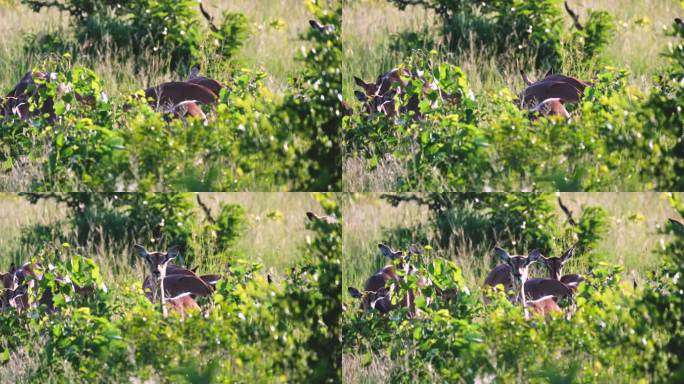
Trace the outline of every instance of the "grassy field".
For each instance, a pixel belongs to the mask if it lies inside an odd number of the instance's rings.
[[[343,22],[343,39],[345,58],[343,74],[345,98],[354,100],[353,94],[354,86],[352,77],[357,76],[367,80],[373,79],[402,62],[404,53],[391,51],[390,45],[396,35],[402,32],[428,30],[433,37],[435,46],[439,47],[440,41],[437,34],[440,23],[435,16],[416,6],[410,6],[402,12],[386,1],[363,0],[348,3]],[[671,23],[672,17],[679,9],[679,2],[675,0],[666,0],[654,2],[646,0],[586,0],[570,3],[582,15],[589,9],[610,11],[616,19],[617,34],[605,53],[613,65],[627,67],[633,71],[631,82],[646,90],[652,75],[663,62],[660,54],[670,40],[664,33]],[[464,69],[474,91],[479,92],[507,87],[519,90],[523,84],[518,72],[522,63],[498,63],[491,57],[482,56],[476,49],[454,57],[445,56],[441,59],[454,63]],[[541,71],[530,78],[542,75]]]
[[[302,67],[294,58],[301,44],[297,36],[308,27],[309,13],[303,1],[281,0],[271,0],[257,3],[243,0],[233,1],[204,1],[206,9],[218,20],[224,11],[244,13],[248,17],[250,29],[249,36],[237,56],[239,63],[253,70],[262,70],[268,74],[267,85],[276,92],[281,92],[287,85],[288,77]],[[28,33],[36,33],[50,31],[66,35],[70,33],[67,15],[52,10],[35,13],[23,5],[3,6],[0,2],[0,31],[3,35],[3,39],[0,43],[0,68],[6,75],[0,79],[0,89],[6,94],[28,70],[39,63],[40,58],[27,55],[22,49],[22,44]],[[103,52],[97,57],[84,56],[76,58],[75,63],[89,66],[104,80],[106,92],[111,96],[125,95],[134,91],[158,84],[165,81],[178,80],[186,75],[158,71],[154,66],[145,68],[141,71],[134,71],[132,62],[118,62],[107,57],[108,52]],[[211,67],[211,63],[203,62],[203,68]],[[218,80],[226,80],[217,75]]]
[[[313,211],[320,215],[337,209],[334,195],[299,193],[199,194],[203,207],[193,194],[136,197],[117,195],[100,204],[97,198],[77,200],[94,202],[85,209],[88,234],[85,240],[70,225],[80,221],[67,216],[67,204],[44,199],[31,206],[23,196],[3,192],[0,196],[0,249],[2,272],[13,262],[35,261],[42,263],[29,304],[23,307],[12,302],[19,288],[3,287],[0,321],[3,336],[0,340],[0,381],[22,383],[103,382],[231,382],[284,383],[313,378],[318,382],[339,382],[339,316],[339,274],[340,224],[307,220],[306,211]],[[167,307],[160,300],[149,302],[142,289],[143,278],[150,275],[150,266],[134,253],[133,243],[143,244],[148,252],[167,251],[154,245],[173,233],[183,233],[185,256],[194,251],[192,265],[198,267],[197,275],[217,273],[222,277],[207,293],[193,291],[187,273],[175,286],[197,302],[190,308]],[[141,207],[147,223],[134,235],[101,228],[124,217],[133,218],[132,207]],[[22,241],[27,234],[40,236],[44,228],[57,229],[44,240]],[[90,287],[86,295],[77,293],[70,282]],[[38,305],[37,300],[50,296],[49,305]],[[125,222],[135,226],[141,224],[134,219]]]
[[[202,193],[200,198],[215,213],[220,203],[237,204],[243,206],[246,212],[246,228],[234,247],[234,251],[239,257],[264,264],[265,272],[277,278],[284,275],[286,267],[298,259],[310,233],[304,226],[307,211],[317,211],[317,202],[307,193]],[[43,200],[34,206],[17,194],[5,193],[0,196],[0,205],[3,215],[0,225],[0,263],[4,271],[13,260],[19,264],[28,261],[33,255],[21,253],[19,241],[22,230],[36,224],[49,224],[64,217],[66,207],[53,202]],[[136,281],[147,271],[147,266],[140,262],[133,266],[129,265],[130,254],[114,254],[106,247],[86,247],[88,257],[92,257],[101,267],[108,284],[130,281],[132,275]],[[186,198],[194,200],[194,194],[188,194]],[[207,271],[207,267],[199,265],[201,270]],[[197,206],[198,215],[204,215]],[[40,249],[41,244],[35,244],[36,249]],[[154,246],[146,244],[149,251]],[[70,232],[65,226],[64,233]],[[140,238],[144,238],[146,234],[140,234]],[[11,260],[13,254],[17,259]]]

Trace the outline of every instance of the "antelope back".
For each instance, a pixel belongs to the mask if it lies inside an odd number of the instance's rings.
[[[485,285],[490,285],[488,286],[495,287],[501,284],[506,291],[512,287],[511,268],[508,264],[500,264],[490,271],[490,272],[485,279]]]
[[[217,96],[219,95],[221,90],[227,87],[219,81],[202,76],[198,76],[185,81],[192,84],[196,84],[205,87],[211,91]]]
[[[165,106],[174,106],[185,101],[194,101],[206,104],[213,104],[217,99],[216,94],[204,86],[187,82],[168,82],[155,87],[148,88],[145,92],[145,96],[147,100],[151,99],[154,104]]]
[[[559,299],[571,297],[573,293],[571,289],[560,281],[554,279],[535,278],[529,279],[524,283],[525,295],[527,300],[538,300],[546,296],[552,296]]]

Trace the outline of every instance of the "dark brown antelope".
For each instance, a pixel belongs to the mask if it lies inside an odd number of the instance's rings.
[[[528,77],[523,70],[520,74],[527,86],[519,95],[519,101],[521,106],[546,116],[561,116],[567,119],[570,115],[565,107],[566,103],[578,103],[584,94],[585,89],[591,84],[572,77],[558,74],[553,74],[549,71],[543,79],[533,82]]]
[[[375,274],[368,278],[364,284],[363,293],[353,287],[349,287],[348,290],[351,296],[361,300],[360,308],[364,310],[376,309],[382,313],[386,313],[397,308],[408,308],[411,316],[415,315],[414,293],[410,290],[396,303],[392,303],[392,294],[398,289],[397,284],[401,281],[394,264],[394,260],[401,260],[403,256],[403,251],[394,251],[388,246],[380,243],[378,246],[382,254],[393,262],[378,270]],[[409,263],[403,261],[398,265],[408,273]]]
[[[547,258],[543,256],[540,256],[539,260],[543,263],[549,272],[549,278],[556,280],[561,282],[573,290],[576,290],[579,283],[585,279],[580,274],[574,274],[562,275],[562,270],[564,266],[574,254],[574,247],[570,247],[561,257],[551,257]]]
[[[528,256],[511,256],[503,249],[496,247],[495,251],[502,261],[509,266],[509,272],[512,278],[512,284],[515,292],[519,294],[517,301],[523,304],[525,317],[529,319],[528,304],[531,301],[533,305],[529,306],[535,311],[540,308],[553,308],[553,306],[545,302],[551,299],[555,301],[563,298],[572,297],[572,290],[557,280],[551,279],[543,279],[537,278],[529,279],[529,266],[533,263],[539,261],[542,253],[536,249],[530,252]]]
[[[32,111],[30,107],[31,100],[36,103],[41,90],[46,88],[46,83],[57,81],[57,73],[51,73],[39,71],[29,71],[25,75],[15,87],[4,98],[0,98],[0,116],[8,116],[15,115],[24,120],[47,114],[51,122],[56,121],[57,117],[54,110],[54,100],[51,98],[42,99],[42,104],[37,108]],[[59,82],[56,89],[58,96],[73,92],[71,85]],[[91,105],[95,103],[95,98],[91,96],[84,96],[74,91],[75,98],[78,102],[82,102]]]
[[[149,300],[155,303],[158,299],[165,317],[167,315],[166,298],[174,298],[187,293],[193,298],[197,296],[209,296],[213,291],[213,287],[193,272],[170,262],[180,255],[180,248],[176,246],[171,247],[165,252],[147,252],[143,246],[135,244],[134,249],[148,264],[150,274],[146,276],[143,282],[143,288]]]
[[[312,212],[306,212],[306,215],[309,220],[314,221],[322,221],[329,224],[334,224],[338,223],[338,219],[334,216],[319,216]]]
[[[422,253],[421,247],[414,245],[409,248],[409,255],[405,257],[403,251],[394,251],[388,245],[380,244],[378,246],[382,254],[393,262],[380,269],[365,281],[363,293],[353,287],[348,287],[348,292],[353,297],[361,300],[360,309],[365,310],[376,309],[382,313],[386,313],[397,308],[408,308],[409,316],[414,317],[417,313],[415,302],[415,295],[422,295],[422,288],[433,285],[431,281],[421,276],[417,276],[417,283],[418,290],[409,289],[399,301],[392,303],[392,296],[398,289],[398,285],[402,280],[396,269],[394,260],[401,260],[397,267],[403,272],[403,276],[416,273],[416,269],[408,262],[411,255],[418,255]],[[451,288],[442,290],[435,286],[436,296],[442,299],[452,299],[457,293],[456,289]],[[431,299],[427,298],[427,304],[430,305]]]
[[[364,112],[372,115],[376,113],[381,113],[388,117],[393,117],[412,112],[414,119],[421,119],[421,114],[419,108],[419,96],[414,94],[404,103],[397,103],[396,99],[402,99],[406,92],[405,90],[410,82],[416,79],[422,81],[422,92],[426,94],[433,92],[438,91],[442,100],[448,102],[459,102],[461,98],[459,94],[450,94],[440,89],[436,82],[430,82],[424,77],[422,73],[413,73],[409,70],[405,68],[394,68],[376,79],[375,83],[368,83],[358,77],[354,77],[355,83],[364,90],[362,91],[355,91],[355,95],[358,100],[363,103],[363,108]],[[433,109],[437,104],[435,100],[432,104]]]
[[[327,34],[334,33],[335,29],[335,25],[322,25],[319,21],[315,20],[309,20],[309,23],[312,28],[320,32],[320,33]]]
[[[216,96],[220,95],[221,90],[227,88],[226,85],[214,79],[199,75],[199,66],[192,67],[192,69],[186,82],[203,86],[207,88],[212,91]]]
[[[192,101],[196,103],[211,104],[215,103],[217,99],[216,94],[206,87],[201,85],[185,82],[168,82],[145,90],[145,98],[155,106],[166,108],[172,108],[181,103],[187,101]]]
[[[42,280],[42,274],[38,272],[43,269],[41,263],[26,263],[17,269],[12,263],[9,273],[1,274],[2,282],[5,289],[2,296],[2,303],[3,307],[14,307],[19,311],[23,311],[29,307],[28,295],[30,290],[37,291],[38,287],[35,282]],[[70,286],[76,295],[83,297],[91,296],[95,291],[95,286],[86,286],[82,287],[72,281],[67,277],[57,276],[55,278],[56,283],[60,286]],[[34,305],[38,306],[43,305],[50,311],[54,310],[53,299],[53,293],[48,287]],[[66,301],[71,301],[70,297],[66,295]]]

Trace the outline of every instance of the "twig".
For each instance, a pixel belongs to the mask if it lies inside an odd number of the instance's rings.
[[[568,13],[572,18],[574,22],[574,26],[580,31],[584,29],[584,28],[579,21],[579,15],[578,15],[573,11],[570,8],[567,1],[565,1],[564,4],[565,8]]]
[[[213,21],[214,21],[214,17],[209,14],[203,6],[202,2],[199,3],[200,10],[203,15],[208,22],[211,30],[216,33],[220,32],[219,31],[219,30],[215,25]]]
[[[573,226],[577,226],[577,222],[574,220],[572,212],[563,202],[560,196],[558,198],[558,203],[560,207],[566,215],[568,218],[568,222]]]
[[[199,192],[196,196],[196,201],[197,199],[198,204],[202,209],[207,217],[208,221],[213,224],[217,223],[216,222],[211,213],[211,211],[208,206],[207,206],[202,202],[200,198]]]

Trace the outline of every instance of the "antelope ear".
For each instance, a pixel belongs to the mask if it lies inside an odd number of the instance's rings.
[[[323,27],[318,21],[314,20],[309,20],[309,23],[311,27],[319,31],[322,31],[323,29]]]
[[[360,299],[362,296],[361,292],[357,289],[353,287],[348,287],[348,291],[351,296],[355,298]]]
[[[501,248],[497,247],[495,247],[495,252],[496,254],[503,262],[508,263],[509,259],[510,261],[510,256],[508,253],[508,252]]]
[[[574,247],[572,247],[567,250],[566,251],[561,258],[561,261],[562,265],[566,263],[574,254]]]
[[[397,257],[402,255],[402,252],[393,252],[391,248],[388,246],[384,244],[378,244],[378,246],[382,254],[386,257],[391,260],[393,260]]]
[[[133,247],[134,251],[141,257],[145,258],[148,254],[148,253],[145,248],[142,245],[136,244]]]
[[[542,260],[544,257],[539,249],[534,249],[528,254],[527,263],[528,265],[538,261]]]
[[[365,90],[365,88],[368,84],[364,81],[358,77],[354,76],[354,80],[357,85],[364,88]]]
[[[180,255],[180,246],[176,246],[178,245],[170,247],[167,251],[167,259],[169,260],[174,259]]]
[[[417,254],[419,255],[423,253],[423,251],[422,247],[418,244],[412,244],[409,248],[409,254]]]

